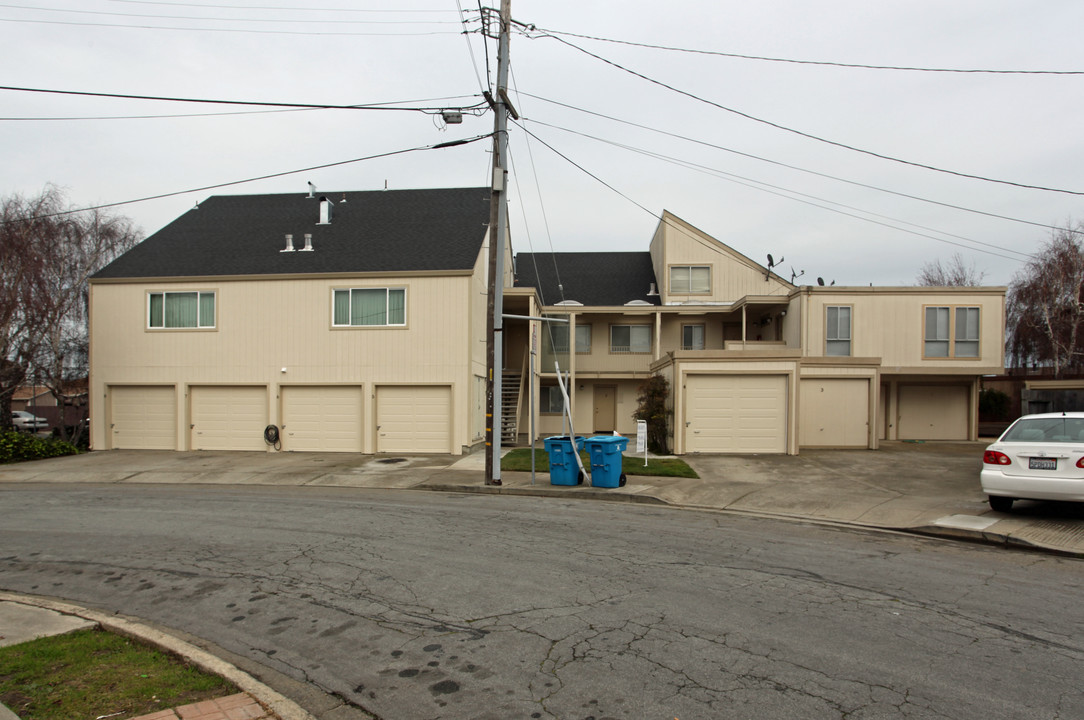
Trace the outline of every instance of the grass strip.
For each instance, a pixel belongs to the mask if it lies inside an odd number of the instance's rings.
[[[642,457],[627,455],[622,455],[622,472],[628,476],[640,475],[647,476],[698,478],[694,470],[683,461],[677,458],[661,458],[649,457],[647,467]],[[531,452],[529,448],[515,448],[502,457],[501,464],[502,471],[530,472],[531,466]],[[535,449],[535,472],[549,472],[549,454],[543,449]],[[585,468],[590,468],[590,457],[586,450],[580,453]]]
[[[208,674],[172,655],[123,637],[97,629],[87,629],[63,635],[41,638],[0,649],[0,701],[24,720],[63,720],[108,718],[112,720],[123,720],[179,706],[235,694],[238,688],[221,678]]]

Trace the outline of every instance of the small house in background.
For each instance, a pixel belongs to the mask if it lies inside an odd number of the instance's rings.
[[[54,429],[62,424],[71,426],[83,421],[88,417],[87,377],[65,382],[63,402],[58,402],[57,398],[49,388],[41,385],[23,386],[17,388],[12,397],[11,404],[13,411],[25,411],[46,419]]]

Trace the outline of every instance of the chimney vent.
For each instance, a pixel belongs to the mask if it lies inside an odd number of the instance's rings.
[[[331,224],[334,203],[325,196],[320,198],[319,220],[318,224]]]
[[[314,250],[312,246],[312,234],[306,233],[304,237],[305,239],[305,247],[300,251],[306,252],[310,252]]]
[[[295,250],[293,243],[293,234],[285,234],[286,242],[286,247],[279,252],[294,252]]]

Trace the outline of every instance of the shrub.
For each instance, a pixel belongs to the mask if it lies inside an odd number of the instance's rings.
[[[990,421],[1003,421],[1009,419],[1009,408],[1011,399],[1009,395],[997,389],[982,389],[979,395],[979,414],[981,418]]]
[[[43,439],[29,433],[13,431],[0,431],[0,464],[48,458],[76,454],[80,451],[69,442],[52,438]]]
[[[665,377],[656,375],[649,378],[640,386],[638,400],[639,405],[632,417],[637,420],[645,420],[647,424],[647,431],[648,449],[655,454],[668,455],[669,427],[669,419],[671,412],[666,406],[669,395],[669,384]]]

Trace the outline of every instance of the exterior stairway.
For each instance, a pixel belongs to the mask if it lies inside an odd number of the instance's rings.
[[[518,414],[520,403],[522,373],[505,370],[502,375],[501,422],[501,445],[510,446],[515,445],[518,441]]]

